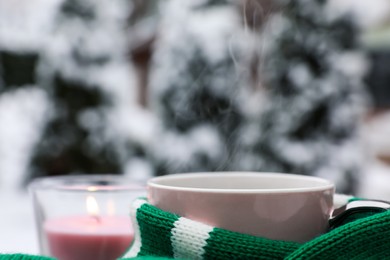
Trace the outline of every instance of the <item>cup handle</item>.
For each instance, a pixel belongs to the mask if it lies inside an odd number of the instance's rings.
[[[364,200],[358,200],[352,201],[343,206],[338,208],[334,210],[329,221],[329,229],[331,230],[354,220],[390,210],[390,202],[379,200],[368,200],[362,199]]]

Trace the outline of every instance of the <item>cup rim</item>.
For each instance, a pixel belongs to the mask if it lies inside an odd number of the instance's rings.
[[[185,173],[179,173],[156,177],[152,178],[147,181],[147,189],[154,188],[168,190],[204,193],[219,193],[223,194],[228,193],[252,194],[254,193],[258,194],[281,193],[279,194],[288,193],[295,193],[314,192],[330,190],[335,190],[335,184],[329,180],[320,177],[303,175],[286,173],[265,172],[234,171],[230,172],[207,172]],[[234,177],[242,177],[244,176],[264,178],[279,178],[295,180],[303,180],[316,182],[321,185],[313,187],[287,188],[272,188],[268,189],[262,188],[257,189],[257,188],[211,188],[187,187],[182,187],[169,184],[162,184],[158,181],[165,180],[172,180],[210,177],[211,178],[223,178],[227,176]]]

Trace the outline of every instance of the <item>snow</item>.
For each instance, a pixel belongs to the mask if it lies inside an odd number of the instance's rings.
[[[28,1],[20,0],[0,0],[0,47],[3,48],[21,49],[25,51],[32,51],[40,49],[45,43],[47,41],[52,19],[58,4],[63,0],[32,0]],[[23,16],[23,20],[19,18]]]
[[[33,146],[37,141],[44,121],[45,111],[48,107],[48,102],[45,93],[37,88],[27,87],[26,88],[0,95],[0,185],[4,187],[17,188],[23,182],[26,169],[26,165],[29,159],[29,155]]]
[[[196,48],[200,48],[203,54],[211,64],[216,64],[226,57],[227,52],[232,50],[226,47],[231,47],[235,38],[240,36],[239,17],[235,10],[230,6],[211,8],[196,12],[196,8],[191,7],[202,3],[202,0],[198,1],[171,1],[165,7],[164,11],[170,14],[164,16],[160,24],[158,52],[158,60],[163,60],[164,68],[175,68],[173,69],[162,69],[154,71],[151,78],[152,82],[151,85],[156,93],[165,91],[169,84],[162,84],[166,82],[172,82],[172,78],[176,80],[180,78],[180,73],[187,68],[186,60],[191,58]],[[172,59],[171,54],[173,48],[176,52],[183,58]],[[186,81],[182,85],[187,87]],[[190,45],[187,41],[191,41]]]
[[[168,164],[177,164],[177,163],[185,165],[193,163],[194,155],[201,154],[205,154],[209,157],[215,159],[221,156],[221,152],[223,147],[223,144],[219,134],[215,128],[209,125],[205,124],[193,128],[190,132],[184,135],[179,135],[176,133],[168,133],[162,137],[159,144],[154,148],[156,153],[159,153]]]
[[[337,16],[341,13],[345,13],[350,12],[357,17],[359,22],[362,27],[367,28],[375,26],[387,19],[390,13],[390,2],[387,0],[341,0],[329,0],[329,7],[334,14],[335,12]]]
[[[358,195],[361,197],[374,199],[385,200],[390,201],[390,166],[379,161],[373,160],[370,165],[362,179],[362,184]]]
[[[390,141],[389,137],[390,127],[390,113],[382,113],[369,120],[365,126],[363,130],[366,137],[366,141],[369,148],[371,152],[377,155],[379,154],[390,155]]]
[[[38,244],[35,230],[32,204],[26,191],[19,190],[24,180],[24,176],[29,155],[33,145],[37,140],[39,136],[39,130],[44,120],[44,112],[48,104],[44,92],[37,89],[29,88],[25,88],[9,93],[0,95],[0,129],[0,203],[1,207],[0,220],[0,252],[10,252],[38,253]]]

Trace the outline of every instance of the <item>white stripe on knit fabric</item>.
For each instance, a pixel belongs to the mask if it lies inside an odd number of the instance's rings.
[[[181,217],[174,223],[174,227],[171,231],[171,241],[173,252],[175,258],[190,259],[202,259],[204,252],[204,247],[208,238],[209,238],[209,233],[213,231],[213,227],[194,221]]]
[[[334,197],[334,208],[338,208],[342,206],[347,204],[350,199],[354,198],[354,196],[341,194],[335,194]]]
[[[132,204],[131,210],[130,213],[134,230],[134,241],[132,245],[129,249],[122,257],[123,258],[127,258],[136,257],[139,252],[141,248],[141,239],[140,228],[137,221],[136,217],[137,211],[142,205],[146,203],[146,199],[136,199]]]

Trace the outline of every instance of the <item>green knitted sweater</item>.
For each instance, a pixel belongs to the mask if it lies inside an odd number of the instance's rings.
[[[303,244],[294,242],[278,241],[237,233],[206,225],[159,209],[151,205],[144,199],[140,199],[134,202],[132,215],[135,225],[136,239],[129,251],[125,254],[124,258],[143,256],[157,256],[187,259],[262,259],[266,260],[283,259],[365,259],[370,258],[381,259],[390,258],[390,211],[376,212],[366,212],[366,214],[360,214],[360,219],[353,215],[351,219],[346,219],[337,227],[325,234]],[[343,196],[346,204],[351,198]],[[341,202],[339,198],[335,198],[336,204]]]
[[[233,232],[199,223],[159,209],[151,205],[144,199],[138,199],[133,203],[132,214],[136,231],[135,241],[121,260],[135,259],[140,260],[166,260],[171,258],[188,259],[262,259],[266,260],[281,259],[291,260],[298,259],[390,259],[390,210],[379,212],[368,212],[352,216],[352,218],[345,220],[329,232],[303,244],[294,242],[278,241]],[[52,258],[19,254],[0,255],[0,260],[54,260]],[[347,203],[350,197],[342,197],[341,201]],[[336,199],[336,206],[340,204],[340,199]]]

